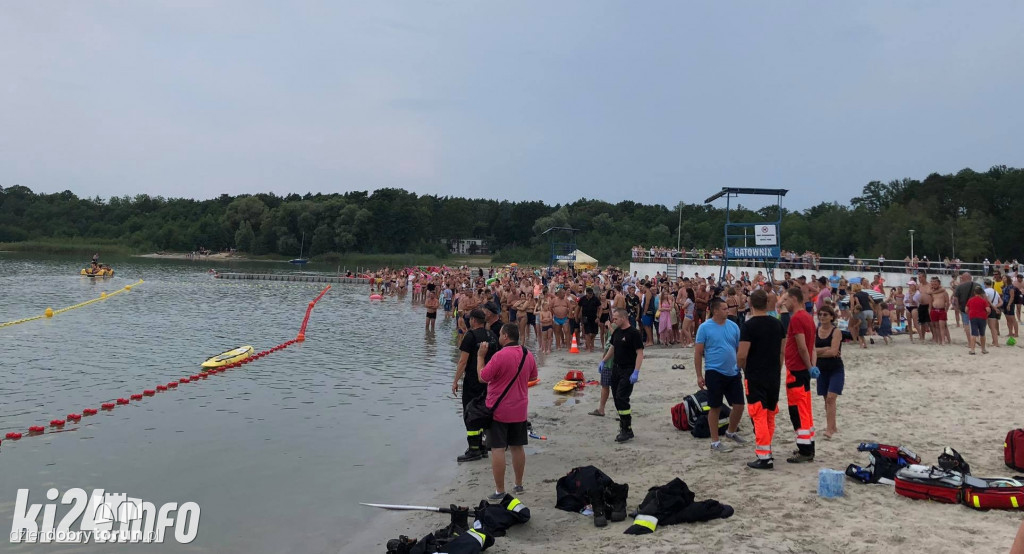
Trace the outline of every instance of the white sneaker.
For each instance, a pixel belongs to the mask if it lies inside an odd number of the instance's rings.
[[[717,443],[711,443],[711,449],[712,453],[727,453],[732,451],[732,447],[720,441]]]
[[[726,432],[725,435],[726,437],[739,444],[745,444],[749,441],[738,433],[739,432],[732,433]]]

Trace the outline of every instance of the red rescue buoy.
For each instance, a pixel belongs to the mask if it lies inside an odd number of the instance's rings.
[[[200,373],[202,374],[198,374],[197,376],[202,379],[206,379],[208,376],[208,374],[206,373]]]
[[[167,390],[167,386],[165,385],[157,385],[156,390],[157,391],[165,391]]]
[[[147,389],[143,391],[143,395],[148,396],[154,396],[156,391],[152,389]]]
[[[167,385],[168,388],[175,388],[178,386],[178,382],[169,382]]]
[[[19,439],[23,436],[22,435],[21,433],[13,432],[8,432],[5,437],[6,439],[15,440]]]
[[[108,410],[113,409],[116,405],[113,403],[105,403],[101,404],[101,409]]]
[[[130,397],[131,400],[141,400],[143,397],[143,395],[141,394],[131,394]]]
[[[186,377],[179,379],[179,382],[182,383],[187,383],[191,380],[190,379],[189,377]]]
[[[90,408],[87,408],[83,409],[83,415],[88,416],[95,415],[99,412],[95,409]]]
[[[30,426],[29,429],[30,434],[39,433],[43,433],[45,430],[45,428],[41,426]]]
[[[65,420],[57,419],[53,419],[55,420],[51,420],[50,425],[55,427],[59,427],[65,425]]]
[[[67,419],[72,421],[76,421],[80,420],[82,416],[79,414],[74,413],[70,413],[68,414],[67,415]]]
[[[120,405],[125,405],[130,403],[129,399],[123,398],[119,398],[115,401]]]
[[[188,378],[189,381],[198,381],[200,377],[197,375],[193,375]]]

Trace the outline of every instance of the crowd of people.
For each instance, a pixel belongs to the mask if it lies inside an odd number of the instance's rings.
[[[537,376],[535,353],[522,347],[531,342],[540,354],[569,349],[575,336],[583,351],[600,353],[601,401],[591,415],[603,417],[610,396],[619,418],[618,442],[633,440],[631,397],[641,371],[646,347],[693,349],[697,386],[708,391],[711,422],[726,402],[734,410],[722,437],[712,424],[712,452],[731,450],[723,439],[741,445],[749,441],[736,430],[745,408],[754,423],[754,460],[747,465],[758,470],[773,468],[772,443],[781,387],[780,375],[786,375],[785,398],[795,434],[796,450],[786,461],[800,464],[814,459],[815,431],[811,409],[812,389],[825,401],[826,439],[837,433],[837,402],[846,381],[841,349],[845,343],[867,349],[877,338],[886,344],[899,335],[940,345],[950,345],[950,318],[963,329],[971,354],[1000,346],[1003,318],[1009,344],[1015,343],[1024,297],[1024,276],[1005,264],[992,264],[994,271],[977,282],[969,272],[952,279],[921,266],[903,283],[890,287],[879,272],[869,279],[847,278],[837,272],[796,276],[788,269],[778,279],[765,271],[726,273],[724,279],[708,276],[633,275],[613,267],[585,270],[515,267],[480,269],[437,267],[379,271],[369,276],[372,294],[411,295],[426,308],[426,329],[432,332],[438,315],[454,319],[460,356],[454,371],[452,393],[462,393],[464,411],[474,399],[484,395],[490,408],[502,397],[492,423],[484,428],[466,425],[467,447],[458,462],[492,459],[496,498],[504,495],[505,448],[511,452],[515,480],[513,491],[521,490],[529,425],[526,419],[527,383]]]
[[[645,247],[640,244],[631,248],[631,258],[633,262],[674,263],[697,263],[716,262],[724,258],[724,252],[722,248],[707,249],[701,248],[687,248]],[[821,254],[809,250],[802,253],[786,250],[781,250],[781,256],[778,263],[779,268],[796,269],[819,269],[821,262]]]
[[[980,263],[968,264],[956,257],[944,257],[940,260],[932,261],[927,256],[907,255],[901,260],[887,260],[883,254],[874,259],[859,257],[851,253],[845,258],[825,258],[825,268],[833,267],[861,271],[897,272],[902,271],[908,274],[914,274],[920,270],[947,275],[955,275],[970,267],[985,277],[996,273],[1009,274],[1016,274],[1020,268],[1019,261],[1012,259],[990,261],[987,257]],[[693,263],[697,264],[720,261],[724,256],[724,251],[720,248],[709,249],[697,248],[671,248],[655,246],[649,247],[638,245],[631,248],[631,258],[633,262],[667,263]],[[776,266],[782,269],[821,270],[823,266],[823,258],[819,253],[807,250],[802,253],[782,249]]]

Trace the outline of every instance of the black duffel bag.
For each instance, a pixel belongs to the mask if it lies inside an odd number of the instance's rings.
[[[523,357],[520,363],[515,376],[509,383],[492,408],[486,405],[486,392],[472,399],[467,405],[464,411],[464,420],[467,429],[486,429],[490,427],[493,420],[494,411],[506,395],[512,386],[517,380],[523,368],[527,354],[526,348],[522,347],[523,353]]]

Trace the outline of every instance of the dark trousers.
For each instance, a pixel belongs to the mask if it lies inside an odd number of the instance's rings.
[[[615,407],[620,420],[620,427],[627,429],[631,429],[631,412],[630,397],[634,386],[629,380],[634,368],[624,369],[619,369],[615,368],[612,372],[610,387],[613,397]]]

